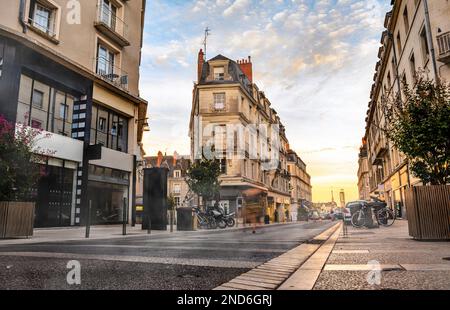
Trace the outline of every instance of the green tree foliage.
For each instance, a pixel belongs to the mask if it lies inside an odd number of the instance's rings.
[[[194,162],[187,172],[186,181],[191,191],[208,201],[214,199],[218,194],[220,190],[220,184],[219,177],[221,173],[220,167],[220,163],[216,160],[212,160],[202,159]]]
[[[0,114],[0,201],[30,201],[30,191],[36,184],[40,177],[41,172],[37,163],[42,161],[44,157],[52,153],[47,150],[43,150],[36,146],[37,139],[46,137],[40,130],[36,130],[19,124],[16,131],[13,124],[9,122]]]
[[[403,105],[398,100],[386,104],[387,129],[387,136],[400,151],[405,154],[410,164],[411,171],[426,184],[438,185],[450,183],[450,84],[442,83],[436,83],[419,75],[415,85],[412,89],[407,85],[403,85],[405,97]]]

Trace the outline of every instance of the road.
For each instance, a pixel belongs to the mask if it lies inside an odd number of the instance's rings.
[[[205,290],[212,289],[260,264],[280,255],[317,235],[331,226],[329,221],[259,227],[255,235],[251,230],[235,230],[191,232],[171,234],[155,235],[99,240],[74,241],[15,245],[0,245],[0,289],[130,289]],[[68,271],[67,263],[72,260],[80,261],[81,268],[81,285],[69,285],[66,280]]]

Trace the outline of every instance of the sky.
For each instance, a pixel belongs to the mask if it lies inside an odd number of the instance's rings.
[[[269,99],[285,125],[291,148],[296,151],[305,162],[312,181],[314,202],[330,201],[332,189],[337,199],[339,190],[344,189],[347,201],[358,199],[357,187],[358,151],[365,128],[365,119],[383,25],[385,13],[390,10],[390,0],[147,0],[147,7],[142,58],[140,84],[141,97],[149,101],[148,113],[151,132],[144,134],[144,148],[148,156],[155,156],[159,150],[168,154],[189,154],[190,144],[188,132],[193,86],[196,76],[198,51],[202,46],[204,30],[208,26],[211,30],[207,50],[207,60],[219,54],[235,60],[252,56],[254,76],[253,80]]]

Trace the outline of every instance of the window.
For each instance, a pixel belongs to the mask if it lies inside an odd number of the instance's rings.
[[[34,89],[33,92],[33,96],[32,103],[34,107],[42,108],[43,106],[43,101],[44,93],[38,90]]]
[[[429,48],[427,36],[425,27],[424,26],[420,34],[423,59],[424,63],[426,63],[428,61],[429,57]]]
[[[98,130],[99,130],[104,133],[106,132],[106,119],[102,117],[99,118]]]
[[[409,29],[409,20],[407,7],[405,6],[404,12],[403,13],[403,17],[405,28],[405,32],[408,33]]]
[[[220,168],[221,174],[226,174],[227,172],[226,159],[221,159],[220,162]]]
[[[41,31],[50,36],[55,36],[55,25],[56,8],[52,7],[48,4],[44,4],[35,0],[31,1],[29,19],[31,25]]]
[[[389,71],[387,76],[388,88],[389,91],[392,86],[392,84],[391,75]]]
[[[400,56],[402,52],[402,48],[401,39],[400,32],[398,32],[397,37],[397,47],[399,55]]]
[[[49,132],[55,133],[67,136],[71,136],[72,125],[74,97],[70,94],[64,92],[26,76],[22,75],[20,80],[19,91],[19,96],[17,110],[17,122],[31,127],[40,128]]]
[[[101,13],[100,11],[101,17],[101,21],[104,23],[109,27],[115,31],[116,25],[117,11],[117,7],[113,5],[111,1],[107,0],[102,0]]]
[[[181,185],[179,184],[174,184],[173,191],[173,193],[178,194],[182,193],[181,192]]]
[[[60,118],[65,119],[67,118],[68,106],[68,105],[64,103],[60,103],[59,116]]]
[[[413,52],[410,58],[410,65],[411,75],[415,84],[416,81],[416,69],[415,56]]]
[[[225,108],[225,93],[217,93],[215,94],[214,95],[214,109],[217,110],[224,110]]]
[[[91,132],[90,143],[93,144],[101,144],[106,147],[121,152],[127,152],[128,138],[128,119],[121,115],[104,107],[93,105],[92,112]]]
[[[97,74],[110,79],[113,80],[114,78],[114,69],[115,53],[114,53],[104,46],[100,44],[98,44],[97,57]]]
[[[224,67],[215,67],[214,70],[214,79],[216,80],[223,81],[224,79],[224,74],[225,72]]]
[[[180,178],[181,176],[181,171],[179,170],[175,170],[174,173],[174,177],[176,178]]]
[[[0,56],[0,79],[2,75],[3,63],[3,57]]]

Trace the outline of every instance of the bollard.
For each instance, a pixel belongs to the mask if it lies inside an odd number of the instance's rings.
[[[92,202],[93,201],[89,200],[88,212],[86,222],[86,229],[85,238],[90,238],[90,228],[91,214],[92,206]]]
[[[123,207],[123,225],[122,233],[124,236],[128,233],[126,231],[127,221],[127,203],[126,198],[122,199],[124,200]]]

